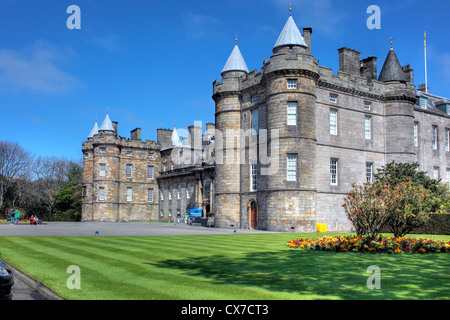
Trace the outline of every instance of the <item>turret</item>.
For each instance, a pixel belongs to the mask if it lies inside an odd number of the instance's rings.
[[[222,71],[222,82],[215,81],[213,98],[216,104],[216,135],[215,155],[216,161],[216,167],[215,171],[216,181],[220,181],[215,188],[215,206],[214,210],[215,214],[215,225],[224,228],[231,228],[240,227],[240,159],[239,159],[241,111],[241,105],[240,94],[242,77],[248,73],[248,69],[246,64],[237,44],[237,37],[236,44]]]
[[[415,158],[414,138],[411,133],[414,123],[414,117],[413,108],[416,101],[415,89],[412,83],[408,81],[393,48],[392,47],[389,51],[378,80],[384,83],[385,89],[385,112],[386,134],[386,162],[394,161],[399,162],[413,162]]]
[[[269,133],[276,129],[279,134],[279,150],[271,152],[279,152],[279,171],[275,174],[261,177],[261,183],[265,185],[268,191],[264,197],[260,199],[261,205],[267,208],[267,216],[262,227],[269,230],[286,231],[293,229],[306,232],[314,230],[315,219],[316,187],[315,165],[316,159],[316,86],[319,79],[318,64],[312,55],[291,14],[273,49],[274,54],[270,58],[270,62],[264,66],[263,84],[265,82],[267,129]],[[287,210],[283,213],[278,212],[279,197],[282,193],[286,194],[284,204]],[[310,35],[312,30],[308,29],[308,42],[311,42]],[[279,216],[284,216],[280,222]]]

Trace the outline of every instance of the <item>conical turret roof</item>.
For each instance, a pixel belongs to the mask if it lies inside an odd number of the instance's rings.
[[[241,53],[237,44],[236,44],[231,54],[228,59],[226,64],[222,71],[222,75],[224,72],[231,71],[243,71],[248,73],[249,71],[244,59]]]
[[[282,46],[292,46],[296,45],[306,47],[308,47],[295,22],[292,17],[290,15],[276,43],[273,49],[275,49]]]
[[[88,138],[92,138],[95,134],[98,134],[99,128],[97,122],[97,121],[96,119],[94,126],[89,135]]]
[[[107,114],[102,124],[99,129],[99,131],[115,131],[114,127],[113,126],[112,121],[110,119],[108,111]]]
[[[378,80],[382,82],[394,81],[398,81],[407,82],[407,80],[397,57],[393,48],[391,48],[389,52],[380,74]]]
[[[172,138],[171,136],[172,145],[175,146],[181,146],[182,144],[176,128],[174,124],[174,128],[172,132]]]

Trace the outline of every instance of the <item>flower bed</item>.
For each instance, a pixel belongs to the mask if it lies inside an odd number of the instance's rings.
[[[342,237],[340,236],[332,237],[297,239],[288,242],[287,245],[291,248],[295,248],[324,251],[345,252],[389,253],[396,254],[404,253],[411,254],[417,253],[421,254],[428,253],[450,253],[450,241],[438,241],[431,239],[402,238],[386,237],[379,236],[374,240],[370,241],[367,237],[358,237],[355,235]]]

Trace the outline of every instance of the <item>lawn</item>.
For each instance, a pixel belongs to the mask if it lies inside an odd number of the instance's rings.
[[[200,300],[243,300],[364,299],[450,299],[450,254],[428,254],[400,255],[318,252],[288,248],[286,242],[298,237],[310,237],[318,235],[280,234],[231,234],[200,236],[94,237],[0,237],[0,248],[2,252],[2,259],[40,281],[67,299],[100,300],[145,300],[156,299],[173,300],[177,299]],[[67,267],[77,265],[81,271],[81,290],[68,290],[66,283],[68,278]],[[367,288],[367,280],[371,275],[366,268],[376,264],[381,270],[381,290],[371,290]],[[450,236],[441,236],[436,238],[450,241]]]

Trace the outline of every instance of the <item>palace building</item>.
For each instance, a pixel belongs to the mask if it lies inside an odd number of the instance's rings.
[[[259,70],[249,71],[237,42],[221,73],[221,79],[214,82],[212,97],[215,103],[215,124],[208,123],[204,133],[200,124],[189,127],[189,135],[181,141],[176,129],[157,129],[157,141],[142,140],[139,127],[132,131],[128,139],[118,135],[118,123],[111,121],[108,114],[100,127],[96,124],[82,147],[84,156],[83,177],[83,221],[170,221],[196,207],[213,217],[215,227],[305,232],[315,232],[317,223],[326,223],[329,231],[348,231],[351,227],[342,208],[342,199],[351,188],[352,183],[362,184],[373,179],[376,169],[390,162],[419,162],[421,171],[450,184],[450,99],[431,94],[424,86],[414,87],[412,67],[401,64],[393,48],[389,50],[378,75],[377,57],[360,58],[360,52],[346,47],[338,49],[339,69],[335,74],[330,68],[319,65],[318,59],[311,54],[312,28],[303,28],[303,35],[290,15],[269,57]]]

